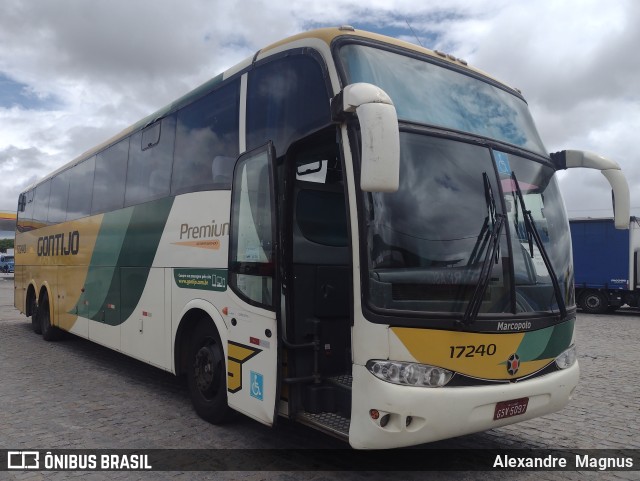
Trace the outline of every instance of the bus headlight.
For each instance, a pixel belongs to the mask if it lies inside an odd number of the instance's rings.
[[[446,369],[434,366],[415,363],[381,360],[369,360],[366,365],[367,369],[376,377],[385,381],[396,384],[412,386],[429,387],[441,387],[447,384],[451,379],[454,373]]]
[[[559,355],[555,360],[556,365],[560,369],[565,369],[571,367],[576,362],[577,356],[575,345],[573,345]]]

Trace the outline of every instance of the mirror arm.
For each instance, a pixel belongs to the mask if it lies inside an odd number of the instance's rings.
[[[551,159],[557,170],[563,170],[571,168],[586,168],[598,170],[606,177],[613,191],[614,207],[614,224],[617,229],[628,229],[630,216],[630,196],[628,184],[624,175],[618,163],[612,160],[590,152],[574,150],[566,150],[550,154]]]

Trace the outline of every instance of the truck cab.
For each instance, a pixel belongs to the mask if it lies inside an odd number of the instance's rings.
[[[4,254],[0,254],[0,272],[5,273],[13,273],[14,271],[14,256],[12,255]]]

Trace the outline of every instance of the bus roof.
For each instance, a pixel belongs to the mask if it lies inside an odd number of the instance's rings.
[[[432,50],[406,41],[362,30],[358,30],[350,26],[339,26],[312,30],[288,37],[259,50],[256,54],[233,66],[165,106],[128,127],[98,145],[93,147],[31,185],[24,189],[23,193],[31,190],[37,185],[53,177],[70,167],[98,153],[127,136],[149,125],[201,97],[206,94],[225,79],[251,65],[254,60],[260,55],[269,55],[269,52],[294,41],[308,39],[318,39],[324,41],[329,47],[337,37],[346,37],[366,39],[388,44],[431,57],[440,61],[447,62],[459,68],[465,69],[483,77],[487,78],[520,95],[518,90],[499,81],[482,71],[468,65],[466,61],[437,50]]]

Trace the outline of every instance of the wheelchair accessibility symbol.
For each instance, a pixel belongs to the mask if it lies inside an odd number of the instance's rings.
[[[250,395],[255,398],[261,401],[263,400],[263,375],[250,370]]]

